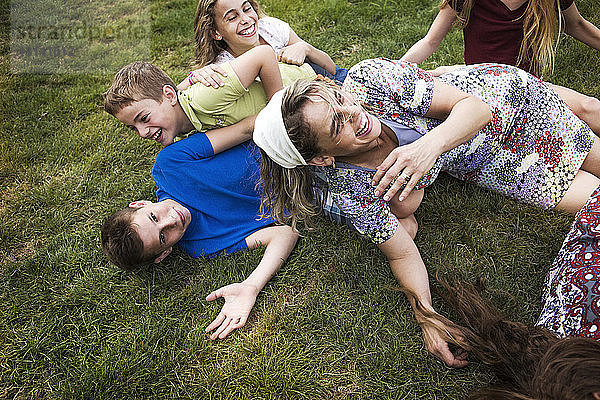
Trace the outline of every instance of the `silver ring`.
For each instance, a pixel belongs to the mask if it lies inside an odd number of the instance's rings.
[[[409,180],[410,182],[411,176],[403,172],[398,176],[408,182]]]

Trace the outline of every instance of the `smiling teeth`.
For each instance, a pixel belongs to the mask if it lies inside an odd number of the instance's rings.
[[[245,29],[240,31],[239,34],[244,35],[248,35],[248,34],[251,30],[252,34],[254,33],[254,29],[255,25],[253,25]]]
[[[157,140],[160,136],[162,132],[162,129],[158,129],[160,130],[157,130],[155,134],[150,138],[153,140]]]
[[[356,137],[359,137],[363,135],[367,129],[368,127],[368,119],[365,114],[362,114],[361,117],[361,121],[362,119],[361,125],[359,129],[356,133]]]

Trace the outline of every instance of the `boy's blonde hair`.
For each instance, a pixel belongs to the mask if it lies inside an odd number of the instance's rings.
[[[104,94],[105,101],[104,106],[105,110],[110,114],[114,116],[120,111],[134,102],[146,99],[151,99],[161,103],[163,99],[163,87],[166,85],[172,86],[176,91],[176,86],[172,79],[162,70],[158,67],[148,62],[134,62],[125,66],[118,71],[114,78],[112,85]]]

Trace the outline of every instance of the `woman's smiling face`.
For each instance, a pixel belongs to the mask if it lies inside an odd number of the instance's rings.
[[[318,145],[322,152],[321,156],[347,157],[363,153],[374,148],[381,133],[381,123],[377,118],[367,112],[347,94],[339,90],[335,90],[336,103],[332,104],[317,94],[313,96],[314,100],[307,102],[303,109],[303,114],[309,128],[317,137]]]

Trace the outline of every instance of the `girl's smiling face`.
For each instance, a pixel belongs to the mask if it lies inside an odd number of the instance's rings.
[[[224,40],[233,56],[236,57],[255,46],[259,45],[258,22],[259,17],[249,1],[245,0],[218,0],[214,7],[214,17],[216,26],[215,37],[219,41],[219,36]]]
[[[322,151],[321,156],[343,157],[349,157],[363,153],[372,149],[377,146],[377,141],[381,133],[381,123],[377,118],[367,112],[349,95],[339,90],[334,90],[335,103],[333,104],[317,94],[313,96],[314,100],[307,102],[303,109],[303,115],[310,130],[316,135],[319,147]]]

